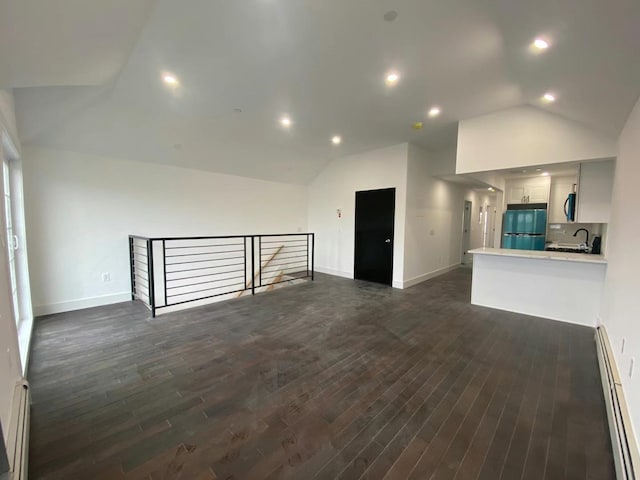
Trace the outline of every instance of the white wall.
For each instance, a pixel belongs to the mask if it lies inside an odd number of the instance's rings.
[[[467,190],[464,195],[464,199],[472,202],[472,206],[470,240],[470,249],[479,248],[485,246],[491,246],[492,239],[490,238],[493,234],[490,230],[490,222],[487,222],[487,232],[486,245],[483,244],[484,236],[485,220],[487,212],[487,207],[490,207],[490,217],[495,216],[495,224],[496,230],[502,222],[502,212],[500,208],[497,204],[497,199],[496,194],[490,194],[475,190]],[[480,215],[480,207],[482,207],[482,218]],[[492,246],[496,246],[494,237]]]
[[[492,114],[461,121],[458,130],[456,173],[469,173],[505,169],[542,164],[550,164],[613,157],[617,154],[615,140],[581,124],[531,106],[523,106],[508,109]]]
[[[0,218],[2,234],[0,241],[0,421],[4,428],[3,432],[6,439],[11,407],[11,402],[15,385],[21,378],[21,371],[16,324],[13,317],[10,281],[5,234],[4,204],[0,210]],[[15,120],[12,107],[12,98],[10,92],[0,90],[0,137],[5,130],[13,137],[15,130]],[[3,188],[4,182],[0,182],[0,191],[4,200],[4,192]],[[2,159],[2,142],[0,142],[0,162]],[[0,180],[3,174],[0,170]]]
[[[17,129],[17,125],[15,115],[14,98],[11,90],[0,90],[0,126],[10,135],[12,144],[17,148],[20,149],[20,144]]]
[[[309,231],[315,232],[317,244],[315,262],[316,270],[328,273],[353,278],[354,268],[355,191],[360,191],[396,187],[396,201],[394,243],[394,260],[393,283],[395,287],[402,287],[404,270],[405,221],[407,174],[407,143],[333,160],[309,185]],[[337,209],[342,210],[342,217],[338,218]]]
[[[640,301],[638,297],[640,290],[640,250],[636,245],[640,236],[640,225],[637,212],[638,185],[640,185],[640,100],[633,110],[619,139],[611,209],[611,219],[608,227],[607,250],[608,265],[602,313],[602,320],[609,334],[622,380],[626,399],[634,425],[636,439],[640,441]],[[631,358],[635,359],[635,371],[632,378],[628,376]],[[624,354],[621,351],[623,338],[625,342]]]
[[[433,154],[410,144],[408,149],[406,231],[405,230],[404,287],[413,285],[461,264],[464,199],[470,193],[462,186],[433,177],[443,171],[441,154]],[[478,226],[476,217],[472,217],[472,229]]]
[[[305,230],[307,223],[307,187],[258,180],[194,170],[107,158],[57,150],[24,147],[23,160],[27,233],[34,314],[38,315],[128,300],[130,288],[127,235],[174,236],[278,233],[291,233]],[[111,282],[102,281],[102,272],[110,272]]]
[[[456,171],[456,164],[457,146],[452,147],[433,152],[429,152],[430,175],[435,176],[440,176],[455,175]]]

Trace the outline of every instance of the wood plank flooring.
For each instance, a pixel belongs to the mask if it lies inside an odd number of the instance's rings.
[[[162,479],[166,480],[247,479],[549,479],[614,479],[613,465],[592,329],[469,305],[471,272],[463,268],[404,291],[320,274],[315,282],[150,319],[148,311],[139,303],[128,303],[39,318],[36,325],[29,377],[33,396],[30,453],[30,479]]]

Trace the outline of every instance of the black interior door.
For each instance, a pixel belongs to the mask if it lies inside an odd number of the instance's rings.
[[[354,277],[358,279],[392,285],[393,263],[394,227],[395,205],[395,188],[356,192],[355,213],[355,254]]]
[[[0,478],[4,478],[3,474],[9,471],[9,465],[7,456],[5,448],[4,439],[2,428],[2,424],[0,422]]]

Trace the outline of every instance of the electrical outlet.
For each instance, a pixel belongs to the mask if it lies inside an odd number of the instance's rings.
[[[634,362],[635,364],[634,358],[631,358],[630,360],[629,373],[629,377],[632,378],[633,374],[634,366]]]
[[[621,354],[623,354],[625,349],[625,340],[623,337],[621,344]]]
[[[102,281],[105,282],[109,282],[111,281],[111,277],[109,272],[106,272],[102,273]]]

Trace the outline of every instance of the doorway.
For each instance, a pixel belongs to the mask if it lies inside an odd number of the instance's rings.
[[[465,200],[464,204],[463,221],[462,249],[462,264],[470,264],[472,261],[472,256],[467,252],[470,248],[471,223],[472,205],[472,201]]]
[[[483,228],[483,238],[482,247],[487,248],[494,248],[495,230],[495,226],[497,210],[494,206],[487,204],[485,210],[485,216]]]
[[[374,190],[356,192],[355,207],[355,241],[354,264],[354,278],[388,285],[392,285],[393,271],[393,256],[395,208],[395,187],[386,189]]]
[[[4,440],[4,436],[1,421],[0,424],[0,441],[0,457],[0,478],[4,478],[2,474],[9,472],[10,467],[8,459],[5,445]]]

